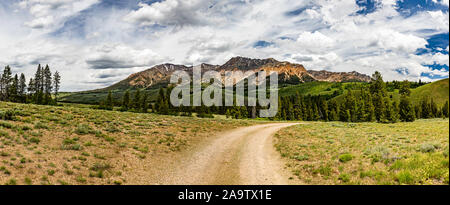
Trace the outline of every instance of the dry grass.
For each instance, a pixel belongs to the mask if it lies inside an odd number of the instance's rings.
[[[449,184],[449,160],[448,156],[449,144],[449,120],[439,119],[432,120],[421,120],[411,123],[384,124],[372,123],[358,123],[360,124],[335,122],[325,123],[312,123],[299,125],[279,131],[275,137],[277,149],[287,161],[287,165],[300,180],[308,184]]]
[[[0,110],[14,110],[15,115],[13,120],[0,120],[0,184],[151,184],[154,179],[153,170],[157,165],[169,161],[179,155],[185,150],[221,131],[257,123],[243,120],[209,119],[204,119],[181,117],[96,110],[82,107],[57,107],[19,104],[0,102]]]

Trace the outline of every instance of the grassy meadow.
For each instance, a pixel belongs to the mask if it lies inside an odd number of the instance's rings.
[[[205,119],[124,112],[107,111],[90,109],[86,106],[81,105],[77,106],[69,105],[58,107],[0,102],[0,184],[33,184],[38,185],[45,184],[147,184],[153,176],[150,170],[154,165],[162,164],[167,160],[179,155],[192,145],[214,135],[210,134],[237,127],[255,124],[256,122],[241,120],[211,119]]]
[[[333,122],[323,123],[319,122],[302,124],[279,131],[275,136],[276,148],[287,161],[287,165],[294,175],[302,182],[306,184],[391,184],[449,184],[449,119],[431,119],[429,120],[421,120],[411,123],[381,124],[377,123],[351,123]]]
[[[239,127],[266,122],[259,120],[231,120],[220,117],[208,119],[98,110],[92,109],[87,105],[63,104],[63,106],[46,106],[0,102],[0,184],[33,184],[38,185],[67,184],[147,184],[157,176],[152,172],[155,166],[168,162],[182,155],[188,149],[219,132]],[[449,119],[444,119],[417,120],[412,123],[381,124],[377,123],[307,122],[281,130],[275,136],[275,146],[298,181],[307,184],[449,184]]]

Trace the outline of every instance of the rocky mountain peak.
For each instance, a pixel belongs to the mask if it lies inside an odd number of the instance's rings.
[[[268,65],[274,65],[279,63],[278,61],[272,58],[264,59],[254,59],[243,57],[237,56],[239,57],[234,57],[227,61],[224,65],[220,66],[220,69],[231,70],[235,69],[240,70],[253,70],[260,67]]]
[[[354,71],[349,73],[343,72],[315,71],[307,71],[303,65],[287,62],[281,62],[272,58],[262,59],[254,59],[237,56],[239,57],[234,57],[221,66],[208,64],[204,63],[199,65],[204,73],[209,70],[215,70],[221,73],[228,71],[234,71],[238,70],[243,72],[250,71],[256,72],[265,71],[268,76],[272,70],[273,71],[278,72],[280,82],[294,84],[315,81],[342,82],[349,82],[353,81],[368,82],[372,79],[368,76]],[[167,85],[173,72],[180,70],[189,72],[191,74],[193,66],[178,65],[167,63],[158,65],[144,71],[133,74],[124,80],[104,89],[127,89],[130,87],[149,88],[158,85]]]

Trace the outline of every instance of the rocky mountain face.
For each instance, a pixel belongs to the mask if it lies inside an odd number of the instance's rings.
[[[272,70],[278,72],[280,83],[289,83],[294,84],[315,81],[342,82],[354,82],[352,81],[366,82],[370,81],[370,77],[366,75],[355,72],[346,73],[342,72],[314,71],[307,71],[303,65],[286,62],[281,62],[272,58],[266,59],[253,59],[242,57],[234,57],[223,65],[219,66],[220,65],[201,64],[202,72],[205,72],[211,70],[217,71],[223,74],[228,71],[243,71],[241,72],[252,71],[256,72],[265,71],[268,76]],[[105,89],[109,90],[114,89],[127,89],[131,87],[147,88],[154,87],[158,85],[166,85],[170,80],[171,75],[178,70],[185,71],[192,74],[193,67],[189,66],[169,64],[160,64],[144,71],[133,74],[127,78]]]
[[[315,79],[319,81],[336,82],[369,82],[371,81],[371,77],[357,72],[356,71],[350,72],[332,72],[323,70],[321,71],[315,71],[311,70],[307,72],[312,75]]]

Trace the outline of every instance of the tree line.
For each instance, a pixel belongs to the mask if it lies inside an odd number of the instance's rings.
[[[350,87],[340,92],[345,92],[339,97],[327,95],[310,95],[304,96],[297,92],[294,96],[279,97],[278,104],[278,114],[270,120],[331,121],[356,122],[369,122],[392,123],[401,121],[406,122],[411,122],[417,119],[426,118],[449,117],[449,105],[448,100],[441,108],[431,99],[424,97],[421,102],[415,105],[410,101],[411,87],[416,87],[426,84],[421,82],[395,81],[386,83],[379,72],[375,72],[372,76],[372,81],[366,85],[350,85]],[[194,112],[199,117],[210,118],[215,114],[224,115],[228,118],[240,119],[255,118],[261,109],[267,109],[267,107],[255,106],[236,106],[236,102],[233,106],[228,107],[224,106],[218,107],[214,106],[208,107],[203,105],[197,107],[191,106],[181,107],[175,107],[171,105],[169,97],[173,87],[169,86],[166,88],[160,88],[156,102],[154,103],[149,102],[147,93],[141,94],[140,90],[135,91],[132,97],[130,91],[126,91],[122,98],[121,106],[120,110],[146,113],[150,108],[152,112],[165,115],[171,115],[192,116]],[[100,108],[113,110],[114,104],[110,91],[105,101],[100,104]],[[394,99],[393,95],[388,93],[393,87],[399,90],[400,100]]]
[[[213,117],[212,113],[215,112],[216,114],[218,110],[207,107],[203,105],[203,106],[197,108],[193,107],[175,107],[170,104],[170,94],[173,88],[171,85],[167,88],[160,88],[156,102],[153,103],[148,100],[148,96],[147,92],[143,92],[140,90],[136,90],[132,94],[129,89],[124,93],[120,102],[114,101],[111,90],[109,91],[107,97],[102,101],[101,101],[97,107],[97,109],[114,110],[115,105],[120,106],[119,111],[126,111],[142,113],[148,113],[150,109],[150,111],[154,113],[165,115],[172,115],[193,116],[193,113],[197,113],[197,117],[211,118]]]
[[[393,95],[389,95],[386,88],[387,86],[379,72],[375,72],[369,85],[355,90],[347,90],[345,94],[339,99],[334,98],[330,100],[326,100],[325,96],[302,96],[298,93],[294,96],[283,97],[279,99],[279,111],[277,115],[274,119],[279,120],[330,121],[357,122],[369,122],[394,123],[399,121],[406,122],[411,122],[421,118],[426,118],[449,117],[449,105],[448,100],[442,107],[438,107],[434,100],[424,97],[419,104],[413,105],[410,98],[411,93],[410,88],[411,82],[405,81],[397,83],[400,96],[400,100],[393,99]]]
[[[61,76],[57,70],[53,75],[48,65],[43,67],[39,64],[35,74],[34,78],[30,78],[28,84],[26,82],[26,78],[23,73],[19,74],[12,75],[11,66],[6,66],[3,71],[0,75],[0,100],[5,101],[21,103],[31,103],[45,105],[52,105],[56,104],[58,97],[59,93]]]

